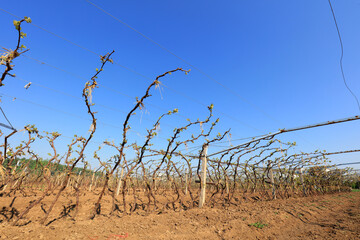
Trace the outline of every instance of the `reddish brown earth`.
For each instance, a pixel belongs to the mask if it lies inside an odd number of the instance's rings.
[[[231,207],[227,209],[214,208],[194,209],[176,212],[170,211],[159,214],[136,213],[122,217],[112,216],[99,216],[92,220],[87,220],[85,215],[88,210],[83,207],[79,213],[78,220],[74,221],[67,217],[55,221],[48,226],[39,225],[39,218],[44,215],[39,205],[30,212],[25,221],[32,221],[24,226],[12,226],[4,220],[0,223],[0,239],[91,239],[95,240],[110,239],[230,239],[354,239],[360,239],[360,192],[352,192],[283,200],[248,202],[241,203],[240,207]],[[15,208],[24,208],[30,199],[18,197],[13,204]],[[0,202],[0,209],[9,205],[12,199],[1,197]],[[60,200],[59,212],[61,207],[61,202],[68,203],[69,199]],[[110,205],[107,199],[104,203]]]

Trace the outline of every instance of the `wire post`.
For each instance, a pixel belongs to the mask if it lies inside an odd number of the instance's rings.
[[[76,188],[78,188],[80,184],[79,184],[82,171],[79,171],[77,179],[75,184]]]
[[[199,208],[201,208],[204,206],[206,195],[206,183],[207,165],[207,156],[208,144],[205,144],[203,150],[201,154],[202,167],[201,172],[201,180],[200,178],[201,189],[199,203]]]
[[[93,171],[91,182],[89,187],[89,191],[91,192],[94,180],[95,176],[95,171]]]
[[[306,196],[306,190],[303,177],[303,165],[300,169],[300,180],[303,190],[303,195]],[[304,165],[304,161],[302,157],[302,162]]]
[[[303,195],[306,196],[306,191],[303,178],[303,168],[300,168],[300,180],[303,190]]]
[[[124,170],[124,165],[123,165],[121,170],[120,175],[117,186],[116,195],[117,197],[119,194],[120,190],[122,186],[122,183],[123,179],[122,181]]]
[[[185,173],[185,197],[188,193],[188,171],[186,168]]]
[[[276,199],[276,190],[274,180],[273,170],[271,166],[270,165],[269,175],[270,173],[270,178],[272,189],[272,195],[273,199]]]
[[[229,195],[229,179],[227,175],[225,175],[225,182],[226,194]]]

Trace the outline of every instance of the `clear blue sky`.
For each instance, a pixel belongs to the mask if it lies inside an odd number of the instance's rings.
[[[182,116],[173,116],[161,128],[160,137],[167,138],[172,128],[183,125],[187,119],[205,118],[208,109],[197,102],[208,105],[214,104],[214,116],[221,119],[214,133],[231,129],[233,139],[273,132],[281,128],[295,127],[360,114],[356,103],[343,84],[339,65],[340,47],[335,26],[327,0],[309,1],[187,1],[105,1],[93,0],[93,2],[203,71],[236,93],[235,95],[194,69],[187,76],[180,73],[171,75],[162,81],[168,88],[152,92],[153,96],[146,101],[146,111],[138,113],[131,123],[134,130],[143,134],[161,113],[177,108]],[[104,54],[115,49],[114,61],[152,79],[163,72],[179,67],[191,69],[188,65],[102,12],[84,0],[62,1],[20,1],[5,1],[0,7],[18,16],[29,16],[35,24],[97,53]],[[11,97],[3,96],[1,104],[11,122],[18,130],[27,124],[36,124],[40,131],[57,131],[66,136],[86,135],[90,124],[84,103],[80,100],[41,88],[38,84],[81,98],[81,91],[86,81],[24,57],[15,60],[15,69],[12,73],[25,80],[7,78],[0,92]],[[122,94],[101,87],[95,90],[94,99],[99,125],[94,141],[99,142],[108,139],[119,142],[125,113],[131,109],[137,96],[141,96],[150,81],[114,64],[108,64],[99,78],[98,83]],[[29,24],[23,24],[23,30],[28,36],[23,42],[30,50],[26,55],[88,79],[99,65],[99,57]],[[343,1],[333,0],[333,5],[344,43],[344,68],[348,83],[355,94],[360,98],[360,30],[360,1],[354,0]],[[330,152],[359,148],[360,121],[302,131],[297,134],[286,134],[280,138],[285,141],[297,141],[299,151],[313,151],[319,148]],[[0,10],[1,47],[15,48],[17,36],[12,21],[16,18]],[[330,158],[337,162],[359,161],[359,154],[349,154]],[[37,152],[45,157],[49,149],[43,141],[37,145]],[[83,119],[57,112],[22,100],[29,101],[79,116]],[[59,150],[64,150],[70,139],[62,137],[58,144]],[[142,143],[141,137],[132,131],[130,139]],[[98,144],[94,142],[87,151],[89,158]],[[25,136],[21,133],[12,139],[12,145]],[[27,82],[35,83],[27,90],[23,88]],[[103,152],[104,156],[111,156],[111,150]],[[161,146],[163,139],[157,138],[157,143]],[[208,151],[217,151],[220,147],[214,147]],[[117,111],[104,108],[99,105],[110,107]],[[14,102],[12,96],[17,97]]]

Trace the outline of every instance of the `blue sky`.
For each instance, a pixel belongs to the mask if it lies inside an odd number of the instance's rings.
[[[160,137],[154,141],[160,146],[174,127],[183,125],[187,119],[205,118],[207,113],[206,105],[214,104],[214,117],[221,120],[214,133],[232,129],[232,140],[276,131],[280,128],[287,128],[352,116],[360,114],[356,103],[343,84],[339,64],[340,46],[330,9],[327,1],[179,1],[92,1],[96,4],[198,68],[226,87],[221,86],[190,66],[102,12],[84,0],[68,1],[21,1],[5,1],[0,7],[18,16],[29,16],[35,24],[101,55],[115,49],[114,61],[147,77],[142,77],[115,64],[106,65],[98,81],[101,86],[94,93],[99,128],[86,154],[90,157],[98,142],[109,139],[119,143],[125,113],[131,109],[137,96],[141,96],[152,79],[163,72],[180,67],[192,70],[189,75],[177,73],[163,79],[163,84],[169,87],[154,91],[146,103],[146,111],[138,112],[131,124],[133,129],[130,138],[140,144],[143,140],[136,132],[143,134],[162,112],[179,108],[179,116],[172,116],[161,127]],[[90,124],[84,103],[80,100],[43,88],[47,87],[81,98],[81,91],[85,81],[91,77],[99,63],[98,56],[29,24],[23,24],[23,30],[28,36],[23,42],[30,50],[26,55],[78,75],[79,78],[22,56],[15,60],[15,73],[20,79],[7,78],[0,90],[3,95],[1,105],[14,126],[19,129],[28,124],[35,124],[42,131],[57,131],[66,136],[86,135]],[[334,0],[333,5],[340,29],[344,45],[344,68],[348,84],[356,95],[360,97],[360,47],[359,16],[360,2],[355,0],[342,1]],[[360,123],[356,121],[333,126],[325,127],[282,135],[281,140],[298,142],[297,150],[310,152],[320,148],[330,152],[359,148]],[[16,32],[11,22],[16,18],[0,10],[0,24],[2,35],[0,43],[1,47],[14,48],[16,43]],[[359,161],[359,153],[331,157],[336,162]],[[43,141],[36,144],[39,155],[45,156],[49,149]],[[59,149],[64,150],[70,139],[63,137],[58,142]],[[21,133],[12,139],[14,144],[25,136]],[[35,83],[27,90],[23,88],[27,82]],[[104,156],[112,156],[112,151],[103,151]],[[40,105],[75,115],[71,116]],[[214,147],[208,151],[217,151],[220,147]]]

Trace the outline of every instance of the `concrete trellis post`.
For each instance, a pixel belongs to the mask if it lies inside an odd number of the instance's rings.
[[[300,180],[303,190],[304,195],[306,195],[306,194],[303,178],[303,168],[300,168]]]
[[[306,190],[303,177],[303,170],[304,170],[303,166],[300,168],[300,182],[303,189],[303,195],[306,196]],[[304,166],[304,161],[302,157],[302,166],[303,164]]]
[[[71,186],[71,180],[73,179],[69,178],[69,180],[68,180],[66,188],[70,188],[68,187]]]
[[[118,182],[116,193],[116,196],[118,196],[120,192],[120,190],[122,186],[122,180],[124,171],[124,167],[123,165],[121,171],[120,176]]]
[[[229,194],[229,179],[227,175],[225,175],[225,180],[226,194]]]
[[[80,179],[82,171],[79,171],[78,176],[76,182],[75,186],[76,184],[76,188],[80,187],[79,186]]]
[[[300,168],[300,182],[303,189],[303,195],[306,196],[306,190],[303,178],[303,168]]]
[[[271,166],[269,172],[270,176],[270,179],[272,187],[272,195],[273,199],[276,199],[276,191],[274,179],[273,170]]]
[[[203,149],[203,151],[201,155],[201,160],[202,164],[201,171],[201,180],[200,185],[201,183],[201,189],[199,203],[199,208],[201,208],[204,206],[206,195],[206,185],[207,163],[207,155],[208,145],[206,144]]]
[[[91,181],[89,188],[89,192],[90,190],[91,192],[93,184],[95,176],[95,172],[94,170]]]
[[[98,181],[99,176],[96,176],[95,179],[94,185],[94,189],[96,189]]]
[[[154,191],[157,191],[157,178],[155,178],[153,179],[154,187]]]
[[[185,195],[189,194],[188,193],[188,173],[186,169],[185,174]]]

